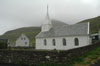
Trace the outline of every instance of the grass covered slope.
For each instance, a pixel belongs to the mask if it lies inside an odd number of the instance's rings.
[[[13,30],[7,32],[1,36],[0,37],[1,38],[5,38],[9,39],[10,43],[15,43],[16,39],[23,33],[27,35],[27,36],[30,40],[30,45],[34,44],[33,45],[34,47],[35,41],[35,37],[40,31],[40,27],[24,27],[22,28],[21,28]]]
[[[98,16],[98,17],[85,20],[81,22],[78,23],[89,22],[90,22],[90,29],[91,33],[98,33],[98,31],[100,27],[100,16]]]
[[[97,60],[100,60],[100,46],[99,46],[94,49],[85,54],[81,56],[75,61],[74,62],[71,66],[88,66],[93,65],[97,63]]]

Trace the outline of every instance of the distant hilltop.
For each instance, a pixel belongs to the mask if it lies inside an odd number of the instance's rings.
[[[78,23],[86,22],[90,22],[90,31],[93,35],[93,33],[98,33],[98,32],[100,28],[100,16],[97,16],[99,17],[88,19],[80,22]]]

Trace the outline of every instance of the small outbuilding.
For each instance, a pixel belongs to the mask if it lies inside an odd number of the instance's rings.
[[[99,33],[94,33],[96,34],[91,34],[92,41],[93,40],[100,40]]]
[[[15,47],[29,47],[30,46],[29,43],[29,38],[24,34],[20,34],[22,35],[18,37],[16,41]]]

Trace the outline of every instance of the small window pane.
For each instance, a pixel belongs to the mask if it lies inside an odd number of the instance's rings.
[[[27,45],[27,42],[25,42],[25,45]]]
[[[25,38],[24,39],[25,41]]]
[[[23,38],[20,39],[23,40]]]
[[[56,44],[55,39],[53,39],[52,42],[53,42],[53,46],[57,45]]]
[[[78,38],[75,38],[75,46],[79,46],[79,42]]]
[[[44,39],[44,40],[44,44],[46,47],[47,43],[46,39]]]
[[[63,42],[63,46],[66,46],[66,39],[64,37]]]

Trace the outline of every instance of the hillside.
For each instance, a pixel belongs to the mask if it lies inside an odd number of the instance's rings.
[[[13,44],[14,44],[16,39],[23,33],[27,35],[27,36],[30,40],[30,45],[32,46],[33,45],[34,47],[35,41],[35,37],[40,31],[40,27],[24,27],[22,28],[21,28],[13,30],[7,32],[1,36],[0,37],[1,38],[5,38],[9,39],[10,43]]]
[[[97,33],[100,27],[100,16],[98,16],[98,17],[85,20],[81,22],[78,23],[86,22],[90,22],[90,26],[91,28],[90,29],[91,33]]]

